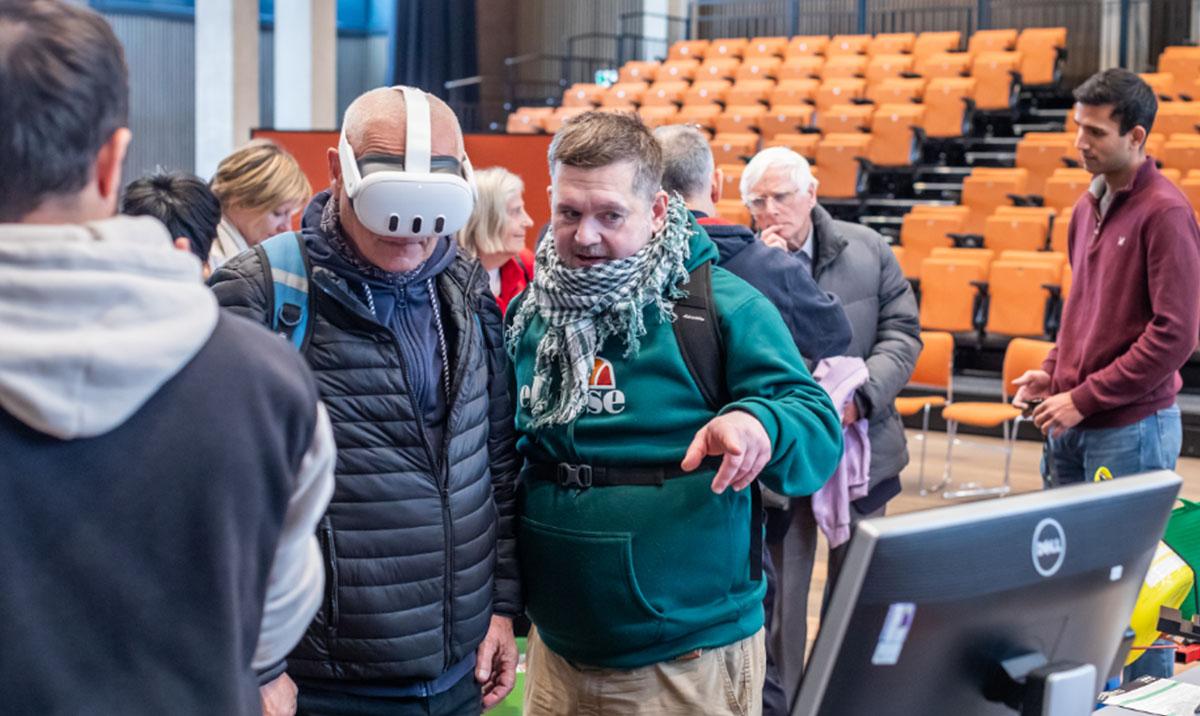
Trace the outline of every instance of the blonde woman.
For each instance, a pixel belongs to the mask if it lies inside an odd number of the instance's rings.
[[[293,156],[272,141],[260,139],[251,142],[222,160],[211,183],[212,192],[221,200],[222,220],[218,228],[218,235],[211,248],[209,262],[213,271],[232,257],[274,235],[289,230],[294,216],[312,196],[312,187]]]
[[[526,211],[523,199],[524,184],[518,176],[498,166],[477,172],[475,176],[478,192],[476,207],[467,225],[458,235],[459,244],[465,253],[478,259],[488,273],[492,292],[496,297],[502,312],[506,311],[509,302],[521,292],[532,278],[534,255],[525,248],[527,231],[534,223]]]

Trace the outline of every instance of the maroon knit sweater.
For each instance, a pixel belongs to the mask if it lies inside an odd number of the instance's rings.
[[[1055,350],[1051,352],[1043,367],[1052,377],[1052,393],[1069,391],[1076,408],[1085,416],[1080,428],[1106,428],[1129,425],[1173,404],[1182,382],[1178,371],[1195,349],[1200,335],[1200,233],[1193,210],[1184,195],[1158,171],[1153,160],[1147,157],[1129,187],[1117,192],[1106,216],[1101,221],[1098,198],[1090,190],[1075,204],[1069,229],[1069,254],[1074,276]]]

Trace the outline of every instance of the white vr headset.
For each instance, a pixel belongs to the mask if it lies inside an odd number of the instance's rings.
[[[401,86],[393,88],[403,92],[406,108],[406,141],[402,167],[399,157],[369,154],[357,159],[342,129],[338,148],[343,184],[355,214],[362,224],[377,235],[402,237],[434,237],[452,234],[465,226],[474,208],[477,193],[472,168],[465,156],[460,165],[457,158],[431,157],[431,114],[426,94],[421,90]],[[436,172],[433,163],[440,165]]]

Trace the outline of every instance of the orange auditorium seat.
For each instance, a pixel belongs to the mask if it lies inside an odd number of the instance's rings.
[[[766,105],[771,92],[777,85],[774,81],[763,79],[753,79],[747,80],[743,79],[735,82],[726,96],[726,100],[729,105],[743,105],[761,104]]]
[[[656,79],[656,75],[661,63],[657,61],[628,61],[620,68],[618,79],[619,82],[652,82]]]
[[[995,30],[980,30],[973,33],[968,40],[968,52],[974,55],[987,52],[1008,52],[1015,48],[1019,33],[1014,29],[997,29]]]
[[[671,124],[675,124],[679,109],[673,105],[658,105],[656,106],[643,104],[638,110],[638,113],[647,127],[654,128]]]
[[[919,64],[921,60],[932,54],[947,52],[956,52],[961,46],[961,33],[957,31],[948,31],[946,32],[923,32],[917,37],[911,50],[915,63]]]
[[[555,108],[549,107],[521,107],[507,117],[506,132],[510,134],[535,134],[542,132],[542,124],[545,119],[553,114]]]
[[[580,107],[591,108],[599,106],[608,90],[604,87],[596,84],[578,83],[570,87],[563,93],[562,102],[562,107]]]
[[[909,55],[875,55],[870,60],[867,66],[865,76],[869,84],[874,84],[889,79],[901,78],[903,74],[911,72],[913,67],[913,58]]]
[[[741,58],[750,41],[746,38],[725,38],[721,39],[715,39],[711,41],[704,54],[706,61],[710,58],[722,58],[726,57],[737,58]]]
[[[868,134],[826,134],[817,145],[816,163],[820,170],[820,179],[818,187],[818,196],[827,199],[852,199],[857,197],[862,175],[861,163],[857,160],[867,156],[871,139]]]
[[[995,169],[975,168],[972,173],[964,179],[961,200],[961,204],[970,208],[970,214],[965,228],[970,233],[982,234],[987,219],[997,207],[1011,205],[1010,194],[1024,195],[1027,179],[1027,172],[1023,169]]]
[[[980,262],[967,259],[932,257],[923,260],[920,270],[921,299],[919,317],[921,330],[935,330],[962,333],[975,331],[974,308],[978,292],[972,283],[986,280],[987,268]]]
[[[884,166],[907,166],[912,163],[917,147],[917,140],[913,128],[921,126],[925,110],[923,106],[913,104],[881,105],[872,116],[871,133],[874,137],[868,157],[873,164]]]
[[[892,78],[869,84],[865,97],[878,105],[906,103],[920,101],[923,97],[926,85],[926,80],[922,78]]]
[[[934,248],[943,247],[951,247],[953,242],[947,234],[954,233],[962,233],[965,217],[960,216],[924,215],[918,212],[911,212],[903,217],[900,233],[900,243],[906,250],[905,262],[901,264],[906,277],[915,278],[919,277],[921,264],[931,253]]]
[[[799,133],[803,128],[810,127],[815,109],[809,105],[779,105],[771,107],[768,113],[760,119],[760,131],[764,140],[769,140],[780,134]]]
[[[838,104],[849,103],[856,99],[863,98],[865,91],[865,80],[856,78],[837,78],[823,81],[817,93],[815,100],[818,113]]]
[[[823,55],[830,41],[829,36],[813,35],[807,36],[798,36],[792,37],[787,46],[785,54],[786,57],[813,55]]]
[[[764,141],[764,147],[772,147],[776,146],[788,148],[805,157],[808,161],[813,162],[816,158],[817,147],[822,138],[821,134],[811,133],[779,133],[770,139]]]
[[[675,107],[682,102],[685,94],[690,87],[689,83],[679,80],[657,81],[649,87],[642,97],[642,106],[668,106]]]
[[[685,104],[676,116],[679,124],[694,124],[712,134],[717,117],[721,114],[722,110],[719,104],[713,103],[709,104]]]
[[[869,59],[862,55],[838,55],[829,57],[826,61],[821,72],[821,79],[826,80],[836,78],[861,77],[865,76]]]
[[[727,95],[732,86],[731,81],[724,79],[717,80],[706,80],[694,82],[684,94],[683,105],[698,105],[718,103],[724,102]]]
[[[734,164],[719,164],[717,166],[721,173],[721,200],[736,200],[740,201],[740,180],[744,170],[744,166],[741,162]]]
[[[710,43],[709,40],[681,40],[672,44],[668,53],[668,60],[685,59],[697,59],[702,58]]]
[[[926,56],[918,61],[915,66],[915,72],[930,80],[938,78],[957,78],[965,76],[969,73],[972,56],[968,53],[935,53]]]
[[[757,152],[759,138],[757,134],[751,133],[726,133],[718,132],[710,143],[715,164],[735,164],[744,163]]]
[[[815,78],[820,78],[825,62],[825,58],[814,55],[801,55],[787,58],[777,71],[777,79],[780,81]]]
[[[966,133],[967,111],[968,102],[974,91],[975,80],[971,78],[940,78],[931,80],[925,91],[924,102],[926,109],[924,120],[924,127],[927,136],[937,138],[961,137]]]
[[[1076,202],[1088,188],[1092,180],[1092,176],[1084,169],[1059,169],[1046,180],[1043,191],[1043,202],[1044,206],[1056,208],[1060,216],[1069,216]]]
[[[1052,28],[1029,28],[1022,30],[1018,38],[1015,49],[1021,56],[1019,68],[1023,85],[1040,86],[1049,85],[1057,81],[1059,74],[1059,67],[1067,41],[1067,27],[1054,27]]]
[[[740,59],[732,57],[707,57],[697,71],[696,80],[732,79],[736,75],[741,63]]]
[[[744,58],[759,57],[770,57],[775,56],[782,57],[786,52],[788,42],[788,38],[784,36],[770,36],[768,37],[756,37],[751,39],[744,53]]]
[[[673,80],[693,81],[696,77],[700,64],[699,59],[689,58],[683,58],[665,61],[660,67],[656,75],[656,81]]]
[[[735,81],[777,79],[783,62],[779,57],[754,57],[745,59],[735,74]]]
[[[715,128],[718,133],[733,133],[758,132],[762,118],[767,114],[767,109],[763,104],[746,105],[740,106],[729,104],[721,115],[716,119]]]
[[[817,114],[816,124],[823,134],[851,133],[869,129],[875,108],[871,105],[837,104]]]
[[[611,86],[604,96],[601,105],[605,107],[633,107],[640,104],[642,96],[646,93],[648,86],[645,82],[633,82],[629,83],[618,83]]]
[[[976,55],[972,67],[972,74],[977,83],[973,97],[979,110],[1003,110],[1011,108],[1015,100],[1014,93],[1014,73],[1018,71],[1022,55],[1015,52],[982,52]]]
[[[911,53],[916,40],[916,33],[881,33],[874,36],[867,45],[867,54],[872,56],[885,55],[897,55]]]
[[[825,49],[825,53],[827,57],[831,57],[839,55],[852,55],[865,54],[868,46],[872,40],[872,35],[835,35],[831,39]]]

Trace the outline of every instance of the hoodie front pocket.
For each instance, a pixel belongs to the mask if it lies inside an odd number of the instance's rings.
[[[633,564],[632,534],[620,532],[585,532],[552,527],[521,517],[522,533],[518,538],[529,616],[542,632],[555,639],[571,642],[590,649],[611,645],[622,651],[632,651],[656,642],[661,631],[664,615],[648,602],[639,586]]]

